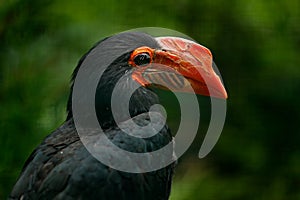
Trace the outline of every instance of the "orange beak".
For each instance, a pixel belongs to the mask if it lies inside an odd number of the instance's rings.
[[[151,62],[149,65],[141,67],[137,67],[132,74],[133,79],[140,83],[142,86],[154,85],[178,92],[194,92],[201,95],[214,97],[223,99],[227,99],[227,93],[219,76],[214,71],[212,67],[212,55],[209,49],[194,42],[182,38],[172,37],[160,37],[156,39],[161,47],[162,50],[158,50],[147,47],[141,47],[136,49],[133,53],[133,55],[140,52],[147,52],[151,57]]]

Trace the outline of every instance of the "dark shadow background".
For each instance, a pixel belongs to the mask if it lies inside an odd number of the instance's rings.
[[[300,25],[300,2],[296,0],[280,0],[276,1],[258,0],[243,1],[233,0],[229,1],[213,0],[145,1],[89,0],[83,1],[75,0],[45,1],[33,0],[9,0],[0,2],[0,151],[0,199],[6,198],[12,187],[27,157],[43,138],[63,122],[66,115],[65,107],[68,94],[69,78],[81,55],[100,39],[111,34],[133,28],[151,26],[170,28],[184,33],[211,49],[224,81],[229,94],[227,119],[222,135],[213,151],[205,158],[200,160],[196,156],[202,141],[197,141],[179,162],[173,186],[171,200],[196,199],[252,199],[268,199],[272,200],[291,199],[300,199],[300,111]],[[205,133],[205,126],[202,127],[200,135]],[[171,122],[174,116],[169,114]]]

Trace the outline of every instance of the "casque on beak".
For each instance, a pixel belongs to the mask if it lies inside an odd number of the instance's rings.
[[[161,47],[161,49],[152,49],[148,47],[141,47],[134,50],[128,63],[136,67],[132,75],[133,79],[140,83],[142,86],[154,85],[178,92],[194,92],[201,95],[214,97],[223,99],[227,99],[227,93],[219,76],[214,71],[212,67],[212,55],[209,49],[194,42],[186,39],[175,37],[158,37],[156,39]],[[142,53],[149,55],[150,61],[148,65],[144,66],[136,66],[133,60],[135,56]]]

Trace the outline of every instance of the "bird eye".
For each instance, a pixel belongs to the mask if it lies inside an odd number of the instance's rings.
[[[136,65],[139,66],[146,66],[151,62],[151,58],[149,54],[150,53],[141,53],[137,55],[136,55],[133,60]]]

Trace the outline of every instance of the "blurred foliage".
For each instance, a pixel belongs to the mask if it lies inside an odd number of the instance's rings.
[[[204,159],[198,160],[197,154],[201,141],[197,140],[179,163],[175,177],[171,199],[175,200],[196,199],[270,199],[274,200],[289,199],[300,199],[300,129],[298,125],[300,118],[300,25],[300,2],[296,0],[284,1],[251,0],[247,1],[196,0],[132,1],[102,0],[71,1],[8,0],[0,2],[0,142],[1,149],[0,158],[0,199],[4,199],[9,193],[27,157],[43,138],[63,122],[65,115],[65,107],[68,94],[69,78],[81,55],[85,52],[97,41],[106,36],[116,32],[138,27],[155,26],[173,29],[185,33],[211,49],[224,79],[229,94],[227,119],[222,135],[214,150]]]

